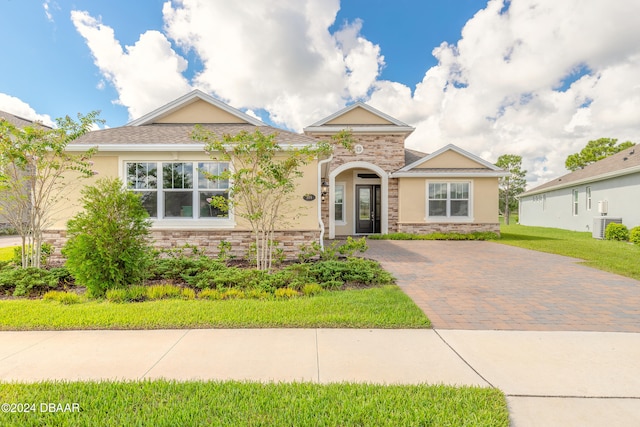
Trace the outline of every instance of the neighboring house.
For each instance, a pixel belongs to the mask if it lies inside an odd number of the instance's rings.
[[[22,128],[28,126],[33,126],[35,125],[40,126],[46,129],[51,129],[50,127],[34,121],[23,118],[4,111],[0,111],[0,120],[3,119],[7,121],[17,127]],[[7,221],[7,219],[3,212],[5,210],[11,209],[11,204],[0,203],[0,229],[10,228],[11,227]],[[24,187],[25,191],[24,196],[29,195],[27,186]]]
[[[304,134],[298,134],[268,126],[206,94],[196,90],[122,127],[90,132],[68,146],[69,151],[84,151],[97,145],[98,153],[93,159],[97,177],[111,176],[120,177],[132,190],[141,194],[143,202],[153,221],[153,236],[160,248],[188,243],[198,245],[215,253],[220,239],[229,240],[236,251],[247,248],[251,241],[250,229],[247,223],[232,214],[218,211],[206,202],[213,195],[226,193],[232,183],[207,181],[198,170],[214,171],[234,166],[214,160],[203,151],[203,144],[192,140],[190,136],[195,124],[200,124],[219,135],[258,130],[266,134],[276,133],[279,144],[287,149],[313,144],[346,128],[352,131],[356,144],[352,152],[338,146],[330,159],[321,159],[305,168],[298,184],[295,204],[288,211],[298,214],[286,229],[278,230],[275,237],[288,254],[299,245],[323,238],[350,235],[396,232],[422,233],[436,231],[498,231],[498,177],[505,175],[501,169],[453,145],[449,145],[429,155],[405,148],[403,143],[413,128],[362,103],[355,104],[304,129]],[[46,237],[60,245],[64,239],[66,221],[80,209],[77,205],[67,207]]]
[[[577,231],[586,231],[593,232],[594,218],[605,215],[611,218],[622,218],[622,223],[630,228],[640,225],[640,149],[635,146],[525,192],[519,196],[519,222],[524,225],[551,227]]]

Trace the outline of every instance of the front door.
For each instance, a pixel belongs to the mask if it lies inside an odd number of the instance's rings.
[[[381,185],[356,185],[356,234],[365,234],[380,233],[381,189]]]

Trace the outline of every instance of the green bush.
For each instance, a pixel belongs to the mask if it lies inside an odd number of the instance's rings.
[[[181,288],[177,286],[173,285],[154,285],[147,288],[147,298],[150,300],[155,300],[169,298],[175,298],[180,297],[181,293]]]
[[[311,296],[316,295],[322,292],[323,292],[323,287],[316,283],[308,283],[310,284],[305,284],[302,289],[302,293],[306,296]]]
[[[204,289],[198,293],[198,298],[201,299],[215,300],[219,300],[223,299],[223,293],[220,291],[216,289],[212,289],[208,288],[209,289]]]
[[[629,241],[629,231],[627,227],[623,224],[615,223],[611,223],[606,226],[605,232],[605,238],[608,240],[625,241]]]
[[[73,217],[67,224],[68,240],[62,252],[67,258],[66,266],[79,283],[86,286],[90,296],[97,297],[103,296],[108,289],[126,287],[140,283],[147,277],[151,253],[149,238],[150,223],[147,212],[142,205],[139,194],[126,190],[119,179],[100,179],[95,186],[84,188],[82,200],[84,211]]]
[[[5,293],[9,291],[13,290],[13,296],[26,296],[35,294],[39,294],[46,291],[57,287],[58,283],[58,278],[47,270],[34,267],[29,267],[25,268],[6,268],[0,271],[0,289],[3,289]]]
[[[635,226],[637,227],[632,228],[630,232],[629,241],[635,244],[636,244],[640,245],[640,226]]]
[[[128,302],[128,294],[127,289],[122,288],[116,289],[111,289],[107,290],[105,296],[108,301],[115,303],[121,303]]]
[[[140,302],[144,301],[148,299],[148,287],[140,285],[135,285],[127,288],[114,288],[107,290],[105,295],[107,300],[111,302],[119,303],[128,302]]]
[[[181,288],[180,294],[181,298],[185,300],[191,300],[195,299],[196,295],[195,291],[193,289],[189,288],[183,288],[182,290]]]
[[[40,266],[44,267],[46,264],[49,257],[53,251],[53,246],[47,242],[41,244],[40,255]],[[12,262],[18,266],[22,266],[22,246],[18,246],[14,248]],[[31,261],[28,259],[28,265],[32,265]],[[24,248],[29,250],[30,246]],[[29,259],[32,256],[27,255]]]
[[[57,301],[60,303],[68,305],[72,304],[76,304],[81,302],[80,296],[75,293],[71,292],[57,291],[49,291],[43,295],[43,300]]]
[[[231,288],[233,289],[228,289],[223,292],[222,295],[223,299],[241,299],[245,298],[245,293],[241,290]]]

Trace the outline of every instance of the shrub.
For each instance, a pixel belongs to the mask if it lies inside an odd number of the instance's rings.
[[[631,229],[629,238],[630,242],[640,245],[640,226],[637,226],[632,229]]]
[[[294,289],[286,288],[279,288],[278,290],[277,288],[274,294],[276,298],[286,299],[295,297],[299,296],[299,292]]]
[[[608,240],[625,241],[629,241],[629,231],[627,227],[623,224],[615,223],[611,223],[606,226],[605,232],[605,238]]]
[[[41,244],[40,255],[40,265],[45,266],[49,257],[53,251],[53,246],[47,242]],[[22,246],[16,246],[14,250],[12,261],[15,265],[19,266],[23,266],[22,257]],[[32,261],[27,259],[27,265],[33,265]],[[26,248],[28,253],[30,246]],[[28,259],[32,256],[27,255]]]
[[[100,179],[95,186],[84,188],[82,200],[84,211],[73,217],[67,224],[68,240],[62,252],[67,258],[67,268],[80,284],[87,286],[89,295],[96,297],[103,296],[108,289],[124,287],[139,283],[146,278],[150,261],[151,249],[149,241],[149,229],[151,224],[138,194],[126,190],[119,179]]]
[[[225,268],[225,265],[220,262],[201,255],[197,257],[185,256],[173,257],[155,260],[154,264],[151,270],[151,276],[171,280],[183,280],[188,282],[194,277],[203,272],[220,270]]]
[[[6,268],[0,271],[0,288],[7,290],[13,289],[13,296],[27,296],[36,293],[41,293],[57,286],[58,282],[57,278],[47,270],[34,267],[29,267],[25,268],[14,269]]]
[[[74,285],[74,279],[66,267],[56,267],[49,269],[49,273],[56,278],[58,284],[63,286],[68,285]]]
[[[270,299],[273,297],[273,293],[268,292],[264,290],[258,289],[250,289],[245,292],[245,296],[246,298],[263,300]]]
[[[119,303],[128,302],[140,302],[144,301],[148,299],[148,293],[147,295],[148,287],[140,285],[135,285],[127,288],[121,288],[111,289],[107,290],[105,295],[107,299],[111,302]]]
[[[302,289],[302,293],[306,296],[311,296],[316,295],[322,292],[323,292],[323,287],[316,283],[308,283],[310,284],[305,284]]]
[[[236,289],[228,289],[224,291],[222,295],[224,300],[225,299],[241,299],[245,298],[245,294],[242,290]]]
[[[195,299],[196,295],[195,291],[193,289],[189,288],[184,288],[180,291],[180,295],[182,299],[187,300],[191,300]]]
[[[58,302],[66,305],[80,303],[81,301],[80,296],[75,293],[71,292],[57,291],[49,291],[43,295],[43,300],[58,301]]]
[[[128,296],[127,289],[120,288],[118,289],[112,289],[114,288],[107,290],[105,296],[108,301],[115,303],[120,303],[127,302],[128,300]]]
[[[223,299],[223,295],[222,292],[216,289],[203,289],[203,290],[199,292],[198,297],[199,299],[218,300],[219,300]]]
[[[346,242],[338,247],[338,251],[340,254],[348,257],[352,257],[356,251],[362,253],[366,252],[368,250],[368,246],[364,237],[357,240],[354,239],[350,236],[348,236]]]
[[[235,256],[231,254],[232,247],[230,242],[225,240],[221,240],[218,245],[218,249],[217,260],[223,263],[225,263],[234,259],[235,259]]]
[[[147,288],[147,298],[150,300],[155,300],[167,298],[178,298],[181,294],[181,288],[177,286],[173,285],[154,285]]]

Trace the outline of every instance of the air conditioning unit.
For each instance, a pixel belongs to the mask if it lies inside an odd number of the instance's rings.
[[[608,224],[613,223],[622,223],[622,218],[602,217],[595,217],[593,225],[592,237],[598,239],[604,239],[605,231]]]

